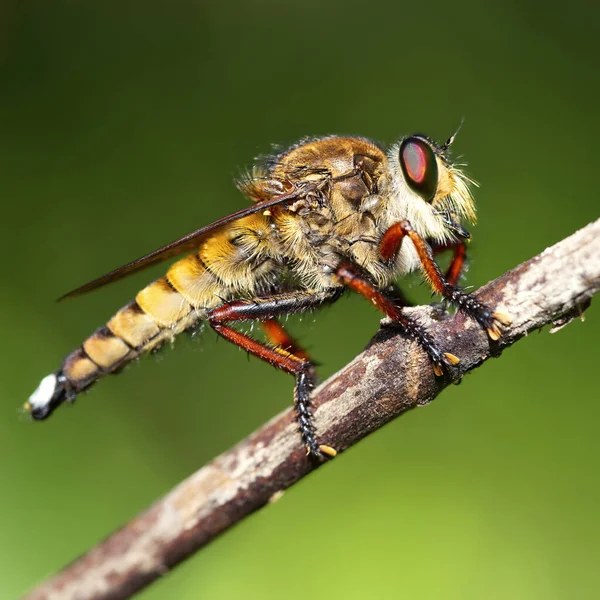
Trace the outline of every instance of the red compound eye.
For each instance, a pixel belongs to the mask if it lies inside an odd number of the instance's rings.
[[[403,140],[400,146],[399,155],[400,164],[406,181],[409,187],[426,201],[431,202],[435,196],[438,183],[438,168],[436,158],[432,148],[424,139],[420,137],[413,136]]]

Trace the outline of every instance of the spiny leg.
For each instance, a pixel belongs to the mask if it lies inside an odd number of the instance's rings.
[[[439,376],[443,375],[443,367],[458,364],[460,359],[450,353],[440,351],[431,337],[423,326],[403,313],[401,307],[397,306],[392,300],[377,290],[357,266],[349,263],[343,263],[336,269],[336,275],[344,285],[363,296],[402,328],[409,338],[418,342],[432,360],[435,374]]]
[[[275,350],[264,345],[228,326],[211,322],[212,327],[222,336],[229,341],[239,346],[255,356],[262,359],[296,377],[296,383],[294,397],[298,425],[304,442],[311,455],[320,458],[322,450],[317,441],[310,408],[310,394],[314,386],[315,377],[314,368],[310,362],[290,354],[286,355],[280,350]]]
[[[322,292],[306,292],[230,302],[214,309],[209,314],[209,322],[214,329],[227,340],[245,349],[250,353],[280,369],[295,376],[296,380],[294,398],[297,420],[302,438],[310,454],[315,458],[322,459],[326,456],[333,457],[337,452],[329,446],[318,443],[312,418],[310,394],[315,385],[316,377],[314,366],[306,354],[274,319],[278,315],[303,311],[326,302],[331,302],[338,298],[342,290],[333,289]],[[263,320],[268,335],[276,337],[278,347],[271,348],[228,326],[227,323],[245,320]]]
[[[403,221],[390,227],[383,236],[379,246],[380,254],[384,260],[391,261],[395,258],[405,237],[409,237],[413,244],[419,257],[423,271],[433,290],[443,296],[448,301],[473,318],[486,330],[490,338],[495,341],[500,338],[502,332],[501,325],[508,326],[512,322],[509,316],[499,312],[494,312],[470,294],[465,292],[455,285],[451,284],[445,280],[433,258],[431,248],[426,242],[412,227],[408,221]]]
[[[318,447],[319,453],[324,453],[332,457],[336,455],[336,451],[328,445],[317,445],[312,417],[310,395],[316,383],[317,379],[314,363],[308,354],[275,318],[269,318],[260,322],[269,340],[274,346],[274,350],[288,357],[292,355],[308,365],[305,372],[297,373],[294,395],[294,402],[297,413],[297,419],[302,437],[310,453],[314,455],[314,448]]]

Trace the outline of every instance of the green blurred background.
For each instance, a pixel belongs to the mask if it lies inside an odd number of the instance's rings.
[[[63,292],[237,208],[245,202],[230,182],[255,156],[308,135],[355,133],[390,143],[405,133],[424,132],[443,142],[466,117],[455,147],[482,188],[476,191],[480,222],[474,230],[468,284],[479,286],[598,217],[598,13],[589,2],[571,2],[556,10],[548,3],[353,2],[79,2],[39,0],[0,3],[0,196],[2,204],[2,359],[0,363],[0,599],[16,597],[119,526],[190,473],[291,403],[292,380],[205,332],[108,379],[44,424],[31,423],[19,410],[42,376],[57,368],[63,356],[163,269],[159,268],[67,304],[53,302]],[[589,309],[586,324],[575,322],[556,335],[534,334],[445,393],[434,404],[394,422],[290,490],[279,502],[251,517],[140,595],[145,599],[253,598],[590,598],[598,596],[600,463],[598,369],[598,308]],[[364,301],[350,296],[326,311],[293,323],[292,329],[323,365],[322,376],[328,376],[354,356],[378,328],[378,317]],[[408,295],[425,302],[429,295],[414,277]]]

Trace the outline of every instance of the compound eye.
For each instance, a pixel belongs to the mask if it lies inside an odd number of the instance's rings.
[[[410,137],[402,141],[399,152],[399,158],[401,167],[406,181],[409,187],[422,198],[429,203],[434,199],[438,183],[438,169],[436,157],[430,145],[424,140],[418,137]]]

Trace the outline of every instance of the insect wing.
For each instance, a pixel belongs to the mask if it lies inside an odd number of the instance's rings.
[[[307,190],[303,188],[295,188],[289,192],[250,206],[232,213],[194,231],[181,238],[151,252],[146,255],[116,269],[69,292],[58,299],[60,301],[87,293],[142,270],[150,266],[195,248],[199,245],[202,238],[222,227],[238,219],[290,202],[306,195]]]

